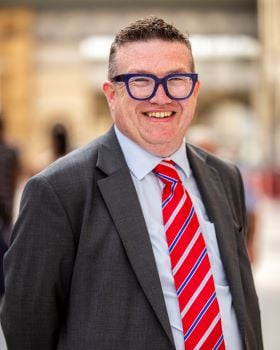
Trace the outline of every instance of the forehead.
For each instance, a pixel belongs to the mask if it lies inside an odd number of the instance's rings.
[[[192,64],[191,53],[185,44],[177,41],[173,42],[160,40],[155,39],[155,40],[133,42],[122,45],[118,50],[116,54],[116,62],[118,74],[134,72],[144,72],[156,74],[165,74],[169,72],[190,72]]]

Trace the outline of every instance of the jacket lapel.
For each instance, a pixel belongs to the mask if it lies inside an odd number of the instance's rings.
[[[172,334],[156,265],[150,240],[146,225],[134,186],[130,174],[114,132],[115,131],[111,130],[100,149],[98,160],[97,167],[104,172],[107,176],[98,181],[98,185],[109,212],[112,217],[122,241],[132,267],[145,294],[171,342],[174,345]]]
[[[230,207],[221,179],[217,170],[207,163],[207,159],[203,158],[195,149],[190,146],[187,147],[188,158],[193,172],[202,196],[205,207],[210,220],[215,226],[216,235],[221,257],[231,292],[234,306],[243,340],[245,337],[245,332],[246,324],[244,311],[246,307],[243,293],[243,289],[239,267],[238,252],[236,239],[237,229],[234,223],[233,213],[231,211]]]

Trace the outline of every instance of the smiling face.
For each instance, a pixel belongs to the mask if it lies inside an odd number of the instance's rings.
[[[180,146],[194,115],[200,84],[197,82],[192,95],[187,100],[172,100],[166,95],[162,86],[160,85],[154,97],[149,100],[141,101],[135,100],[129,97],[124,83],[113,83],[106,81],[103,85],[103,90],[108,102],[113,120],[120,131],[147,151],[156,155],[164,157],[168,156],[175,152]],[[180,42],[173,42],[154,39],[147,41],[138,41],[125,44],[118,49],[115,59],[117,74],[138,73],[149,73],[161,78],[171,73],[191,73],[191,53],[185,44]]]

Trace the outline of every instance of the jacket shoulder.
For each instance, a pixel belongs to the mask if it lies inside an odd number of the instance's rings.
[[[188,148],[195,154],[203,160],[210,166],[216,169],[217,173],[218,171],[222,177],[227,177],[229,176],[234,178],[237,176],[239,177],[240,172],[236,164],[233,162],[227,159],[225,159],[206,151],[205,150],[193,145],[189,144],[188,143]]]
[[[221,158],[204,150],[192,145],[188,145],[189,150],[195,158],[200,158],[200,160],[213,170],[217,175],[220,182],[221,190],[224,190],[227,200],[229,203],[234,217],[237,222],[243,222],[243,226],[246,219],[245,196],[244,186],[240,170],[236,164],[231,161]]]

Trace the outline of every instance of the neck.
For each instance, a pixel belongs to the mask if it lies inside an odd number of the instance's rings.
[[[167,144],[161,145],[152,145],[154,144],[141,145],[145,150],[154,155],[160,157],[164,158],[169,157],[177,151],[180,147],[182,143],[181,143],[177,145],[171,145]]]

